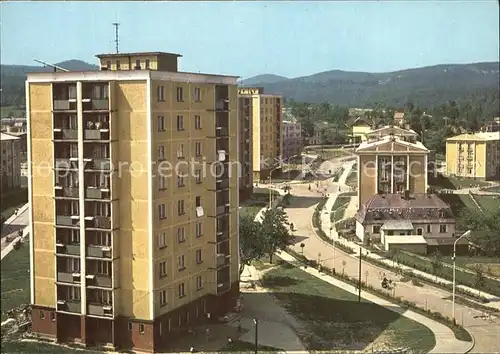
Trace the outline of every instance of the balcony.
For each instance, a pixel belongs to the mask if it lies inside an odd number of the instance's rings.
[[[75,187],[56,185],[55,188],[55,197],[58,198],[78,198],[79,196],[79,189],[77,186]]]
[[[70,283],[79,284],[81,280],[81,276],[79,271],[70,272],[70,270],[66,269],[59,271],[59,265],[58,267],[57,278],[57,282],[64,283]]]
[[[225,178],[220,181],[219,180],[216,184],[216,191],[222,191],[229,188],[229,179]]]
[[[230,211],[229,205],[220,205],[216,206],[216,216],[227,214],[229,213],[229,209]]]
[[[88,170],[106,171],[110,171],[111,169],[111,162],[109,158],[95,158],[91,157],[93,158],[84,158],[85,165],[85,169]]]
[[[72,215],[56,214],[56,225],[59,226],[70,226],[75,227],[79,225],[79,215]]]
[[[78,130],[76,129],[72,129],[54,128],[54,140],[77,140],[78,138]]]
[[[79,256],[80,254],[80,244],[78,243],[67,244],[62,241],[58,240],[56,244],[56,254],[67,255],[72,255]]]
[[[230,285],[230,267],[228,266],[217,270],[217,295],[224,293],[230,290],[231,286]]]
[[[87,286],[96,287],[111,288],[112,286],[112,277],[108,275],[96,274],[90,274],[91,271],[89,269],[87,276],[86,275]]]
[[[91,129],[88,129],[84,130],[84,140],[89,140],[94,141],[105,140],[103,141],[109,140],[109,132],[106,128],[106,130],[102,129],[103,130]]]
[[[105,304],[97,302],[89,302],[87,309],[88,310],[87,312],[89,315],[105,317],[113,317],[113,307],[111,303],[107,304]]]
[[[57,300],[57,311],[60,311],[74,313],[80,314],[81,312],[81,300],[69,300],[59,299],[61,300]]]
[[[109,109],[109,99],[105,98],[94,99],[92,98],[86,98],[82,100],[82,105],[83,111],[108,111]]]
[[[78,157],[74,156],[76,157],[56,157],[54,161],[54,167],[57,169],[71,169],[78,168]]]
[[[228,137],[229,135],[229,128],[227,127],[217,127],[216,130],[216,137],[219,138],[224,137]]]
[[[222,254],[217,254],[216,259],[216,264],[217,268],[223,267],[229,265],[230,263],[230,259],[229,255],[224,254],[220,253]]]
[[[86,219],[86,225],[88,228],[92,228],[104,230],[111,230],[111,217],[109,216],[88,216],[84,219]]]
[[[88,199],[109,200],[110,198],[110,193],[108,188],[87,187],[85,190],[85,198]]]
[[[111,259],[112,255],[112,251],[110,246],[98,245],[87,245],[86,250],[86,256],[89,257],[94,258]]]

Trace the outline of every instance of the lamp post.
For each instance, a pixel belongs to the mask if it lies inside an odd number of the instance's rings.
[[[332,231],[334,227],[333,224],[330,227],[330,238],[332,239],[333,253],[333,265],[332,270],[333,274],[336,274],[335,264],[336,252],[336,245],[333,237],[332,236]]]
[[[253,320],[255,327],[255,348],[254,353],[257,354],[258,354],[258,320],[259,319],[255,318]]]
[[[455,301],[456,273],[456,245],[458,241],[464,237],[468,237],[470,235],[471,231],[472,230],[468,230],[455,240],[453,247],[453,258],[452,256],[453,264],[453,281],[452,302],[452,316],[453,324],[456,324],[455,313]]]

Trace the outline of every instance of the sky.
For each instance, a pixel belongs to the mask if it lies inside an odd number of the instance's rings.
[[[499,61],[499,6],[497,0],[453,0],[433,1],[429,0],[367,1],[300,1],[154,2],[40,2],[1,2],[0,57],[2,64],[36,65],[34,58],[53,63],[76,58],[97,65],[95,54],[115,52],[113,22],[120,22],[120,52],[161,51],[183,54],[179,64],[182,71],[236,75],[245,78],[260,74],[269,73],[290,77],[297,77],[330,70],[381,72],[441,64]]]

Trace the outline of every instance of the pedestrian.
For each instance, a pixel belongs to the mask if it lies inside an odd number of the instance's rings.
[[[238,320],[238,331],[241,335],[242,331],[241,320]]]

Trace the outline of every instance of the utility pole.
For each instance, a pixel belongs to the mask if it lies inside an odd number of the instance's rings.
[[[362,284],[361,277],[362,255],[362,250],[360,246],[359,261],[359,270],[358,287],[358,301],[360,304],[361,300],[361,286]]]
[[[119,53],[119,28],[120,24],[116,22],[111,24],[115,27],[115,38],[114,42],[115,42],[116,53]]]

